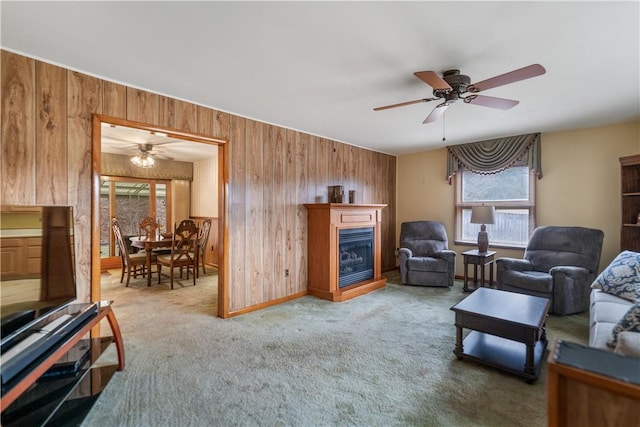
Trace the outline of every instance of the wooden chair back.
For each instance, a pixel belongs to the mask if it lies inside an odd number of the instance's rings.
[[[174,266],[195,265],[195,259],[196,247],[198,244],[198,228],[193,220],[189,219],[184,219],[176,227],[174,231],[174,244],[172,248],[171,258]]]
[[[156,236],[156,232],[158,225],[154,217],[148,216],[144,218],[139,224],[138,231],[138,237],[145,237],[147,238]]]

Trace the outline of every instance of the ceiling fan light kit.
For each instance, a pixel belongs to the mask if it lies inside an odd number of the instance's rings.
[[[139,153],[134,156],[130,159],[131,163],[138,167],[145,168],[153,168],[155,165],[155,161],[153,157],[149,152],[152,146],[148,144],[140,144],[139,147]]]
[[[497,109],[506,110],[518,105],[519,101],[482,95],[477,95],[478,92],[538,76],[543,74],[547,71],[539,64],[534,64],[472,84],[469,76],[461,74],[459,70],[455,69],[445,71],[441,78],[435,71],[424,71],[414,72],[415,76],[433,88],[433,94],[435,98],[426,98],[374,108],[374,112],[423,102],[437,100],[445,101],[436,106],[423,122],[425,124],[437,121],[449,106],[460,99],[465,103],[478,105]]]

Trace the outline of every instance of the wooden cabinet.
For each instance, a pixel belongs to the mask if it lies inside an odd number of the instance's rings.
[[[622,216],[621,220],[622,224],[621,229],[620,250],[628,250],[640,252],[640,154],[636,155],[619,158],[621,166],[621,208]]]
[[[386,279],[381,273],[381,232],[382,210],[386,205],[382,204],[368,205],[342,204],[327,203],[329,204],[304,204],[308,212],[308,237],[309,241],[308,252],[308,292],[312,295],[335,302],[347,300],[382,287],[386,286]],[[373,277],[344,287],[339,287],[339,233],[341,229],[369,228],[373,226]]]
[[[548,358],[547,399],[548,427],[571,427],[636,426],[640,417],[640,378],[637,359],[621,356],[606,350],[598,349],[567,342],[558,341]]]
[[[2,275],[3,279],[8,280],[12,279],[36,277],[40,276],[41,264],[42,237],[5,237],[0,240],[0,246]]]

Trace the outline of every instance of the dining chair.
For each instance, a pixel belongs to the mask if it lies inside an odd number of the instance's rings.
[[[128,248],[122,234],[121,228],[117,219],[115,216],[112,220],[112,228],[115,236],[119,251],[121,260],[121,276],[120,283],[122,283],[124,279],[124,275],[126,270],[127,277],[125,286],[129,287],[130,278],[132,274],[137,278],[139,274],[146,278],[146,274],[152,274],[146,271],[146,253],[129,253]],[[153,265],[156,261],[156,257],[152,255],[151,261]]]
[[[199,278],[199,269],[201,265],[203,274],[206,274],[205,264],[205,260],[206,250],[208,242],[212,222],[212,218],[208,218],[203,221],[198,233],[198,239],[196,259],[196,272]]]
[[[196,286],[196,273],[197,265],[196,261],[197,255],[197,244],[198,228],[193,220],[189,219],[182,220],[175,228],[173,235],[174,242],[170,254],[160,255],[157,258],[159,272],[158,279],[158,283],[160,283],[162,266],[170,267],[170,279],[171,289],[174,288],[173,284],[174,268],[187,268],[187,278],[189,273],[189,269],[192,269],[193,275],[193,285]]]
[[[156,236],[156,232],[158,228],[158,225],[154,217],[148,216],[143,218],[139,224],[138,229],[138,237],[145,237],[147,238]]]

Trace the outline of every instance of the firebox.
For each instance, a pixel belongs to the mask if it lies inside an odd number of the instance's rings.
[[[340,288],[366,280],[374,278],[374,255],[373,251],[374,243],[374,227],[367,227],[365,228],[348,228],[339,230],[338,253],[338,261],[339,279],[338,284]]]

